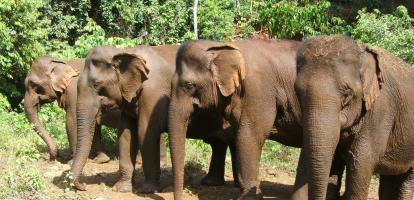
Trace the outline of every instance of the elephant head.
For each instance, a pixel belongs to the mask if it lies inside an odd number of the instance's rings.
[[[189,41],[181,46],[177,52],[176,67],[176,71],[172,83],[172,93],[169,114],[169,131],[171,152],[174,177],[174,194],[176,199],[182,199],[185,143],[186,134],[190,121],[190,117],[197,110],[211,111],[218,110],[222,107],[222,101],[233,94],[240,91],[242,82],[245,77],[245,65],[243,57],[237,46],[229,44],[209,41]]]
[[[49,57],[38,57],[33,63],[31,67],[31,71],[27,76],[25,80],[25,88],[24,107],[29,121],[34,124],[36,130],[41,136],[48,146],[51,160],[54,160],[57,156],[57,149],[55,143],[41,124],[38,115],[40,104],[49,103],[57,99],[61,107],[64,107],[65,102],[64,98],[66,89],[73,77],[78,76],[80,70],[71,66],[64,61]]]
[[[307,165],[310,170],[309,180],[310,184],[309,189],[309,197],[316,199],[325,199],[330,169],[333,156],[339,140],[340,136],[342,130],[350,130],[354,125],[358,123],[365,113],[370,111],[374,106],[375,101],[379,98],[383,77],[384,62],[381,61],[382,54],[376,49],[357,44],[354,40],[346,36],[337,35],[335,36],[322,36],[314,38],[304,42],[299,49],[297,55],[298,75],[295,85],[295,89],[301,102],[302,116],[301,121],[304,132],[303,148],[307,155]]]
[[[72,166],[73,178],[77,181],[89,155],[90,150],[96,123],[99,122],[101,113],[106,109],[111,109],[118,108],[122,110],[123,106],[134,103],[143,82],[147,80],[149,71],[146,65],[146,61],[140,56],[134,53],[127,53],[127,50],[123,50],[112,47],[104,47],[96,47],[90,51],[85,62],[85,70],[80,76],[78,82],[77,117],[78,134],[76,152]],[[84,190],[83,186],[75,182],[75,186],[80,190]]]

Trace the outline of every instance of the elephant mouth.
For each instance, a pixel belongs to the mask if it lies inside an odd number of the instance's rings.
[[[41,105],[51,103],[57,99],[55,98],[47,97],[43,96],[40,96],[39,99],[39,104]]]

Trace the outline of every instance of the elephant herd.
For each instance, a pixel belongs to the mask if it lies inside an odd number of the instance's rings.
[[[264,198],[260,189],[259,168],[261,151],[266,138],[289,146],[302,148],[299,160],[292,199],[339,199],[343,173],[346,168],[345,191],[341,199],[367,199],[371,178],[375,174],[379,174],[379,199],[413,199],[414,179],[413,167],[414,163],[414,72],[410,65],[383,49],[360,44],[346,35],[316,36],[302,42],[286,40],[246,40],[226,43],[206,40],[188,41],[181,45],[149,46],[122,49],[106,46],[92,48],[84,60],[65,61],[49,57],[40,57],[33,62],[31,71],[25,81],[26,90],[24,105],[28,118],[48,146],[51,159],[57,159],[57,147],[39,121],[38,112],[42,104],[57,100],[59,105],[66,110],[66,127],[73,159],[71,170],[75,189],[86,190],[86,186],[79,180],[92,148],[95,162],[102,163],[110,160],[101,147],[100,124],[118,129],[119,167],[120,177],[112,189],[121,192],[131,192],[133,187],[132,180],[138,149],[141,155],[145,181],[138,192],[151,193],[159,189],[160,169],[160,134],[168,131],[174,180],[174,199],[183,199],[185,143],[186,138],[202,139],[212,147],[212,155],[208,173],[202,180],[202,185],[213,186],[224,184],[225,155],[228,147],[231,153],[234,185],[241,188],[237,199],[259,199]]]

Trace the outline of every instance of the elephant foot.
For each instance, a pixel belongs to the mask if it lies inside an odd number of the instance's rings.
[[[49,159],[51,161],[55,161],[58,157],[58,151],[56,147],[51,147],[49,151],[50,156]]]
[[[208,186],[219,186],[224,185],[225,181],[223,176],[215,176],[207,174],[201,181],[201,185]]]
[[[122,192],[124,193],[133,191],[132,190],[132,184],[131,179],[127,180],[120,180],[113,186],[112,191],[117,192]]]
[[[78,190],[81,191],[86,191],[86,185],[84,183],[80,183],[79,180],[74,180],[73,184],[75,185],[73,187]]]
[[[142,193],[148,194],[149,193],[154,193],[154,192],[159,190],[159,185],[157,184],[148,183],[144,183],[139,189],[139,192]]]
[[[238,196],[237,200],[259,200],[263,199],[263,196],[260,189],[256,187],[255,187],[248,190],[243,190],[243,192]]]
[[[105,153],[101,152],[93,159],[94,164],[95,163],[100,164],[106,163],[110,161],[110,159]]]

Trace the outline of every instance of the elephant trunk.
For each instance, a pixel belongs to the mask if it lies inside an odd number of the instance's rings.
[[[179,200],[183,199],[184,175],[184,168],[185,146],[185,140],[189,121],[189,117],[193,109],[191,101],[187,101],[183,100],[178,101],[175,97],[173,97],[169,109],[169,131],[170,149],[171,153],[172,163],[174,182],[174,199]]]
[[[37,95],[29,92],[26,92],[25,96],[24,97],[24,107],[28,120],[33,124],[34,124],[35,129],[46,143],[49,149],[50,159],[51,160],[55,160],[57,157],[58,151],[55,143],[48,133],[45,129],[40,122],[38,114],[39,110],[40,103]]]
[[[71,170],[73,178],[75,182],[75,187],[79,190],[86,190],[85,186],[79,182],[79,178],[86,163],[89,154],[91,149],[96,122],[96,118],[99,110],[99,106],[98,101],[93,101],[98,98],[88,97],[82,97],[78,96],[77,109],[77,135],[76,152],[74,152],[74,157]]]
[[[303,115],[302,120],[304,131],[304,151],[308,154],[306,162],[310,170],[309,179],[309,195],[310,199],[325,200],[332,161],[339,140],[340,130],[340,123],[339,119],[340,105],[335,98],[331,98],[326,95],[323,97],[319,96],[307,98],[306,106],[302,106]]]

